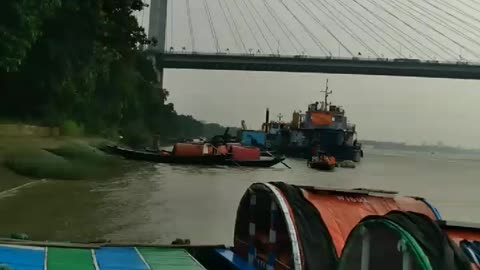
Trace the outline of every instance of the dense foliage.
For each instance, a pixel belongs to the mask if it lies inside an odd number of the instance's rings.
[[[144,3],[140,0],[4,0],[0,12],[0,80],[2,95],[0,102],[0,118],[47,125],[68,126],[71,130],[72,122],[78,124],[78,129],[93,134],[113,135],[119,132],[125,134],[157,134],[164,138],[176,136],[190,137],[222,132],[223,128],[217,125],[206,125],[189,116],[180,116],[176,114],[173,104],[167,102],[168,92],[157,85],[157,78],[151,62],[141,49],[151,41],[147,39],[143,28],[139,26],[133,12],[144,9]]]

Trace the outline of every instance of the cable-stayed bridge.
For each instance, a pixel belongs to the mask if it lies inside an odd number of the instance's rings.
[[[480,79],[480,0],[264,0],[151,0],[149,9],[138,15],[142,24],[148,29],[149,36],[158,39],[157,45],[148,49],[156,55],[157,68],[235,70],[336,73],[470,79]]]

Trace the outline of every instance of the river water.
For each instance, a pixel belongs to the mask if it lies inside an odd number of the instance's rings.
[[[286,160],[292,169],[286,169],[281,165],[268,169],[229,168],[221,167],[213,168],[132,162],[124,162],[126,173],[110,179],[96,179],[77,181],[35,180],[15,190],[0,193],[0,231],[5,235],[15,232],[25,232],[35,239],[86,241],[105,239],[120,241],[167,243],[178,237],[191,239],[193,244],[231,244],[237,205],[242,195],[250,184],[261,181],[285,181],[290,183],[331,187],[353,188],[358,187],[393,190],[398,191],[402,194],[421,196],[426,198],[439,209],[445,219],[480,223],[480,198],[479,194],[480,180],[480,159],[463,156],[447,156],[427,154],[371,151],[355,170],[337,168],[335,172],[320,172],[307,168],[304,160]]]

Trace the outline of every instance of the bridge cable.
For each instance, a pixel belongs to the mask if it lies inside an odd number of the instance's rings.
[[[389,10],[385,8],[385,7],[374,0],[366,0],[368,1],[376,6],[380,8],[409,28],[418,34],[431,42],[446,54],[450,54],[456,57],[456,53],[449,48],[424,33],[423,33],[401,18]]]
[[[308,8],[301,1],[295,0],[297,5],[299,6],[311,17],[331,35],[342,47],[353,56],[353,53],[338,39],[333,34]],[[328,53],[331,57],[333,55],[332,54],[326,46],[315,36],[313,32],[308,29],[308,27],[295,16],[295,17],[310,37],[317,45],[320,48],[324,48],[326,52],[327,55]],[[280,0],[285,7],[286,5],[282,2],[284,1]],[[291,10],[287,8],[289,11]]]
[[[479,57],[476,53],[450,37],[446,35],[441,31],[440,31],[424,20],[420,19],[416,15],[402,7],[396,4],[389,3],[395,10],[399,10],[402,11],[405,15],[409,16],[421,24],[425,25],[432,30],[438,34],[449,40],[451,42],[459,46],[465,50],[468,51],[477,57]],[[456,59],[456,52],[451,49],[440,43],[441,45],[449,51],[452,52]]]
[[[206,0],[204,0],[204,5],[207,17],[208,22],[210,26],[211,33],[214,40],[214,44],[217,52],[220,52],[220,48],[218,39],[216,33],[213,21],[208,3],[208,1]]]
[[[279,0],[280,2],[285,8],[294,18],[302,27],[316,45],[321,49],[323,53],[328,54],[331,56],[332,55],[330,51],[318,40],[303,22],[299,19],[283,1],[284,0]],[[344,43],[339,43],[350,53],[353,57],[353,54],[342,44]]]
[[[422,54],[428,58],[432,57],[431,56],[423,51],[423,49],[422,49],[415,44],[417,43],[424,47],[432,53],[438,56],[440,55],[436,52],[430,49],[423,44],[406,33],[401,29],[396,26],[383,18],[377,14],[378,13],[372,11],[364,5],[358,1],[356,0],[352,0],[363,9],[365,10],[378,20],[385,24],[387,26],[391,29],[397,32],[398,35],[402,34],[403,37],[406,42],[411,46],[422,53]],[[410,41],[411,40],[415,41],[416,42],[415,43]],[[408,46],[405,47],[410,50]],[[416,53],[414,53],[418,56],[420,55]]]
[[[480,28],[476,25],[469,22],[457,16],[452,13],[441,8],[437,5],[433,4],[432,3],[427,1],[426,3],[438,10],[446,14],[456,20],[460,21],[460,22],[465,24],[465,26],[469,26],[470,28],[475,29],[474,31],[478,33],[479,31],[480,33]]]
[[[188,21],[190,37],[191,41],[192,48],[192,52],[196,51],[195,50],[195,40],[193,27],[190,4],[190,0],[186,0],[187,17]]]
[[[456,16],[454,16],[457,20],[465,23],[466,24],[459,23],[455,21],[449,20],[450,24],[448,24],[432,15],[431,17],[437,19],[438,23],[445,27],[449,29],[454,33],[479,46],[480,46],[480,42],[477,40],[465,34],[466,31],[472,34],[477,37],[479,37],[480,28],[474,24],[468,22]],[[474,17],[471,17],[471,15],[456,7],[451,5],[447,2],[441,1],[448,5],[459,13],[464,16],[470,17],[479,23],[480,21]],[[462,44],[458,44],[458,42],[454,39],[453,43],[454,43],[464,50],[470,53],[476,57],[480,57],[476,52],[472,50],[468,47],[466,47]],[[462,32],[452,26],[454,24],[462,29]],[[473,28],[477,30],[475,32],[465,26],[469,26]],[[430,10],[426,9],[426,12],[431,14]],[[445,21],[448,18],[444,18]]]
[[[291,44],[292,48],[299,54],[302,52],[300,51],[292,40],[292,36],[303,51],[306,51],[305,47],[298,40],[292,32],[284,22],[279,19],[278,15],[275,11],[270,5],[267,0],[264,1],[262,1],[264,4],[267,10],[274,19],[282,32],[287,38],[287,39]]]
[[[342,0],[337,0],[338,4],[339,4],[352,16],[363,24],[367,30],[363,29],[362,30],[371,37],[377,42],[391,52],[393,52],[394,56],[397,54],[401,57],[405,57],[400,50],[399,50],[386,39],[382,35],[378,34],[376,30],[370,26],[375,26],[378,30],[382,31],[391,38],[400,43],[398,40],[397,40],[387,32],[380,27],[369,20],[369,19],[359,15],[349,5],[345,5]],[[332,5],[330,6],[334,7],[340,13],[349,20],[353,23],[355,23],[349,16],[344,14],[338,9]],[[368,22],[367,24],[365,20]],[[377,36],[376,38],[374,34]],[[330,2],[325,2],[328,3]]]
[[[237,24],[228,3],[225,0],[225,5],[227,13],[228,13],[230,18],[232,19],[232,23],[237,34],[238,38],[240,41],[245,52],[248,53],[248,51],[246,47],[245,43],[242,38]],[[219,0],[219,2],[223,1],[224,0]]]
[[[366,11],[371,15],[381,22],[386,26],[392,30],[395,31],[398,36],[403,38],[406,43],[420,52],[424,57],[425,55],[428,60],[431,56],[418,46],[414,43],[417,43],[435,55],[440,56],[438,53],[432,50],[421,43],[416,39],[412,37],[401,29],[396,26],[387,20],[378,15],[377,13],[372,11],[364,5],[357,1],[358,0],[353,0],[356,4]],[[393,38],[397,42],[415,55],[420,56],[419,52],[415,52],[408,46],[406,46],[396,38],[389,34],[389,36]],[[378,28],[383,30],[383,32],[388,33],[381,27],[377,26]],[[378,25],[375,22],[374,25]],[[412,42],[412,40],[415,41],[416,42]]]
[[[480,12],[480,9],[472,5],[467,3],[462,0],[456,0],[459,2],[471,9],[477,12]],[[471,0],[471,2],[476,3],[474,0]]]
[[[446,25],[453,24],[461,28],[465,31],[477,36],[480,36],[480,28],[474,26],[470,24],[465,25],[458,22],[452,19],[451,19],[441,15],[443,14],[436,13],[429,9],[410,0],[407,0],[419,9],[423,10],[426,13],[430,14],[432,18],[436,18],[437,21],[442,23]],[[476,31],[468,28],[466,27],[467,25],[471,27],[472,28],[476,28]],[[463,33],[456,30],[454,31],[459,33],[456,34],[458,34]],[[441,17],[443,19],[438,19],[437,17]],[[458,18],[455,19],[458,20]]]
[[[403,1],[398,1],[397,4],[401,4],[404,8],[408,8],[411,10],[415,11],[421,16],[423,16],[448,29],[452,32],[477,45],[480,46],[480,42],[467,35],[462,31],[459,31],[451,25],[454,25],[459,26],[455,21],[452,21],[448,20],[449,23],[446,22],[445,17],[444,20],[438,19],[438,17],[429,10],[424,8],[424,7],[419,5],[413,1],[409,0],[406,1],[410,2],[412,6],[409,5],[402,2]],[[472,32],[470,32],[468,28],[465,28],[461,25],[460,24],[461,29],[462,27],[464,31],[469,32],[473,34],[478,35],[478,33]],[[414,9],[413,6],[417,8],[418,9]],[[398,0],[394,0],[392,1],[396,1]]]
[[[263,50],[253,30],[250,25],[249,25],[245,16],[237,3],[237,1],[235,0],[233,0],[233,2],[239,11],[240,14],[243,19],[244,23],[246,24],[248,29],[249,29],[250,33],[252,36],[254,40],[260,51],[264,51]]]
[[[471,15],[460,9],[443,0],[436,0],[438,4],[438,2],[442,3],[446,6],[447,6],[452,9],[464,16],[470,18],[470,19],[475,21],[479,23],[480,23],[480,19],[476,18],[476,17]]]
[[[365,25],[364,21],[360,20],[359,21],[364,25],[363,26],[352,20],[352,18],[351,18],[334,5],[327,1],[323,1],[325,2],[321,5],[327,5],[333,9],[339,14],[346,19],[351,23],[361,30],[363,32],[369,36],[376,42],[380,45],[384,47],[391,52],[395,53],[399,52],[394,50],[396,49],[392,46],[390,47],[386,46],[375,35],[371,34],[376,32],[372,29],[368,29],[371,31],[365,30],[364,26],[366,26]],[[329,14],[333,14],[330,9],[325,6],[325,8],[331,13]],[[347,27],[351,32],[355,32],[355,31]],[[383,41],[384,43],[386,40],[380,37]],[[379,57],[381,56],[377,55],[375,56]],[[367,28],[369,28],[368,26],[367,24]],[[377,36],[379,36],[378,33]]]
[[[274,51],[269,42],[266,36],[263,32],[260,26],[260,25],[255,17],[255,16],[247,3],[250,3],[251,5],[251,2],[244,0],[245,1],[240,1],[244,3],[244,4],[248,13],[253,20],[259,31],[267,46],[272,54],[274,53]]]
[[[480,30],[480,29],[477,24],[472,23],[463,19],[463,17],[467,17],[476,22],[480,22],[480,20],[468,13],[463,10],[458,8],[445,1],[437,1],[437,3],[440,2],[454,10],[458,13],[464,16],[456,16],[451,12],[446,11],[431,3],[427,3],[429,4],[435,8],[442,11],[451,17],[463,23],[464,23],[465,26],[469,26],[470,28],[475,29],[475,35],[477,35],[477,37]],[[463,1],[459,1],[468,7],[473,9],[474,10],[479,11],[478,9],[473,6],[468,4]],[[479,4],[477,1],[471,0],[471,2],[478,5]],[[471,53],[477,57],[479,57],[473,53]],[[460,58],[462,58],[461,56],[460,54]]]
[[[174,26],[174,21],[173,16],[174,12],[173,1],[169,1],[170,3],[170,46],[172,49],[174,42],[174,36],[173,32]]]
[[[239,44],[238,39],[233,28],[232,24],[229,19],[229,18],[226,13],[225,9],[222,3],[223,3],[223,0],[217,0],[223,14],[225,20],[227,24],[231,34],[232,34],[235,44],[235,46],[241,50],[241,46]]]
[[[276,40],[277,40],[274,33],[273,32],[265,20],[264,16],[261,15],[261,14],[255,5],[255,4],[252,3],[251,0],[245,0],[248,1],[253,8],[258,17],[260,17],[263,23],[272,37]],[[279,52],[281,47],[280,46],[280,42],[278,42],[278,54]]]
[[[466,25],[472,27],[470,28],[475,28],[476,31],[479,31],[480,28],[478,26],[474,25],[467,21],[463,19],[451,12],[442,8],[437,5],[432,3],[429,1],[426,2],[426,3],[435,9],[446,14],[450,17],[463,23]],[[460,14],[461,13],[467,17],[473,18],[473,20],[477,21],[479,20],[466,13],[460,10]],[[438,1],[437,1],[437,3],[442,3]]]
[[[378,58],[379,57],[380,57],[374,49],[373,49],[366,43],[347,25],[337,17],[329,15],[333,14],[331,9],[330,9],[320,1],[319,0],[319,5],[323,5],[321,6],[326,9],[328,12],[326,12],[319,7],[316,3],[311,0],[309,0],[311,4],[313,4],[319,11],[323,13],[332,20],[336,22],[337,22],[338,26],[339,26],[356,41],[369,51]],[[306,5],[304,5],[307,9]]]

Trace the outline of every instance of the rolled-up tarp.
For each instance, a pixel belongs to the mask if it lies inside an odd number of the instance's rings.
[[[235,228],[234,247],[235,251],[251,264],[263,269],[284,269],[333,270],[337,268],[338,258],[342,251],[348,235],[358,222],[370,215],[383,215],[393,210],[419,212],[435,220],[435,215],[432,209],[423,199],[411,197],[402,197],[392,193],[364,190],[344,190],[294,186],[279,182],[252,184],[242,198],[238,208]]]
[[[338,270],[381,270],[385,269],[394,270],[468,270],[472,269],[467,257],[439,226],[428,216],[417,213],[394,211],[384,216],[370,216],[362,220],[352,231],[348,239],[339,262]]]

